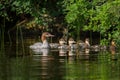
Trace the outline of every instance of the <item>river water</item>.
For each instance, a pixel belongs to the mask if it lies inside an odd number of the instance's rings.
[[[58,49],[52,50],[44,50],[42,53],[38,54],[37,54],[29,48],[29,41],[25,41],[25,43],[19,43],[15,45],[10,46],[7,42],[5,45],[5,51],[1,51],[0,60],[0,80],[120,80],[120,55],[119,51],[117,52],[113,55],[108,51],[104,51],[96,52],[91,51],[88,53],[82,52],[78,50],[74,51],[69,50],[71,51],[57,50]],[[32,40],[31,42],[33,43]],[[3,53],[5,54],[2,54]]]

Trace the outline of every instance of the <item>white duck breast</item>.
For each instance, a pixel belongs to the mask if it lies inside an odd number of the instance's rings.
[[[40,42],[35,43],[29,47],[32,49],[41,49],[50,48],[50,46],[47,40],[47,37],[53,37],[54,35],[49,34],[51,33],[45,32],[44,32],[41,37],[42,43]]]

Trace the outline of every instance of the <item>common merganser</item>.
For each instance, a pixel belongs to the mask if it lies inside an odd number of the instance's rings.
[[[109,48],[112,54],[115,54],[116,46],[114,39],[113,41],[112,39],[111,44]]]
[[[74,43],[76,43],[73,38],[69,38],[68,43],[68,45],[66,45],[67,43],[62,37],[59,41],[60,47],[59,45],[58,49],[68,49],[66,50],[71,49],[76,49],[77,47],[78,46]]]
[[[66,43],[67,43],[62,37],[59,41],[59,44],[58,49],[67,49],[67,47]]]
[[[86,37],[85,42],[81,41],[79,41],[80,50],[81,49],[86,49],[90,48],[90,45],[88,37],[87,39]]]
[[[75,42],[73,38],[69,38],[68,43],[69,45],[67,46],[71,49],[77,49],[77,45],[76,43],[75,45],[76,41]]]
[[[86,38],[85,41],[85,48],[90,48],[89,38]]]
[[[59,52],[59,56],[66,56],[67,55],[67,51],[66,46],[67,48],[66,41],[65,42],[64,38],[61,38],[59,41],[59,47],[58,45]]]
[[[37,55],[42,56],[48,56],[48,54],[50,50],[46,48],[41,48],[43,49],[33,49],[34,55],[36,55],[39,56]]]
[[[42,43],[40,42],[35,43],[29,47],[32,49],[41,49],[50,48],[50,46],[47,40],[47,37],[53,37],[55,35],[53,35],[48,32],[43,32],[41,37]]]

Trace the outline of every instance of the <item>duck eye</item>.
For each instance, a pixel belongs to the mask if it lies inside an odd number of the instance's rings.
[[[50,35],[48,33],[45,35]]]

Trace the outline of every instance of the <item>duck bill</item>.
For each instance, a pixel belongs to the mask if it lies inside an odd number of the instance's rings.
[[[69,43],[76,43],[76,41],[69,41]]]
[[[48,35],[45,36],[47,37],[54,37],[54,35],[50,34]]]
[[[66,42],[64,41],[59,41],[60,44],[63,45],[61,44],[66,44]]]
[[[53,37],[55,36],[51,34],[48,36]]]

